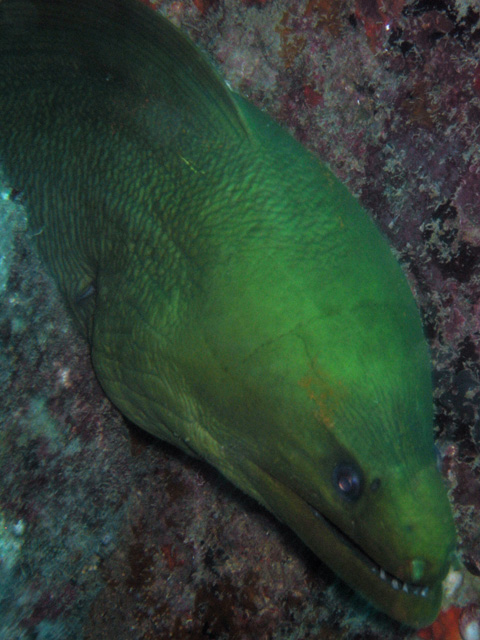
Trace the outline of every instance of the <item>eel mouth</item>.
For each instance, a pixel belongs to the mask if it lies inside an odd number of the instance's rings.
[[[330,520],[316,509],[308,502],[307,503],[315,518],[321,521],[323,525],[330,529],[340,543],[349,548],[350,552],[353,554],[367,566],[371,573],[377,576],[382,581],[396,591],[402,591],[407,594],[425,598],[429,595],[430,588],[428,586],[406,582],[387,571],[371,558],[355,541],[350,538],[338,527]]]
[[[243,486],[281,520],[291,527],[303,542],[335,573],[348,585],[378,609],[399,622],[417,628],[423,627],[434,622],[440,608],[442,596],[442,585],[441,576],[422,584],[405,581],[388,571],[377,562],[353,539],[348,536],[333,522],[314,507],[306,498],[270,473],[245,457],[243,463],[244,478],[249,480]]]

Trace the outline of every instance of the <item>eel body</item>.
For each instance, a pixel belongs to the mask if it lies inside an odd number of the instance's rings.
[[[455,541],[451,511],[434,452],[431,365],[419,314],[404,275],[378,230],[356,200],[331,172],[262,112],[228,89],[188,39],[166,20],[134,0],[0,0],[0,159],[13,186],[24,193],[31,231],[80,328],[90,343],[94,369],[107,395],[128,418],[151,433],[208,462],[288,524],[309,547],[343,579],[386,614],[412,626],[424,626],[436,617]]]

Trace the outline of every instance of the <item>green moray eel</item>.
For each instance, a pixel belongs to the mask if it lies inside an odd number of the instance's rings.
[[[151,433],[208,462],[288,524],[311,549],[345,581],[388,615],[413,627],[427,624],[436,617],[455,542],[452,514],[434,452],[431,365],[417,307],[403,273],[378,230],[357,201],[331,172],[270,118],[228,89],[190,41],[165,19],[133,0],[0,0],[0,157],[12,185],[23,192],[29,213],[31,233],[91,348],[94,370],[107,395],[129,419]]]

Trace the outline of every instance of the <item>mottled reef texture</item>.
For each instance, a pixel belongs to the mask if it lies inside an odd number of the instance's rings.
[[[104,396],[93,375],[86,346],[75,333],[53,285],[32,250],[31,238],[25,234],[20,194],[14,193],[0,205],[10,224],[2,239],[2,264],[10,269],[1,291],[0,334],[1,421],[0,444],[0,639],[5,640],[201,639],[262,640],[400,640],[413,634],[377,615],[352,594],[276,520],[222,479],[214,470],[145,435],[125,422]],[[480,263],[480,9],[476,0],[305,0],[301,2],[170,0],[154,4],[204,48],[233,87],[270,112],[334,169],[358,196],[377,221],[403,263],[423,313],[426,331],[433,351],[438,442],[451,491],[467,575],[480,575]]]

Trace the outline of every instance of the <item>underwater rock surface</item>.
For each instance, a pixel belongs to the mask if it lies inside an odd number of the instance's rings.
[[[203,638],[248,639],[398,639],[415,636],[377,614],[351,593],[283,526],[208,467],[129,426],[105,398],[91,371],[87,347],[75,332],[57,292],[34,253],[25,227],[20,194],[3,182],[0,341],[2,389],[0,447],[0,637],[11,639]],[[436,390],[438,444],[451,491],[465,566],[472,575],[480,575],[480,485],[478,461],[480,450],[480,264],[480,161],[478,124],[480,117],[480,14],[474,1],[377,0],[300,2],[296,3],[194,1],[154,3],[208,53],[231,85],[290,128],[301,141],[317,153],[358,196],[376,220],[404,265],[422,312],[433,355]]]

